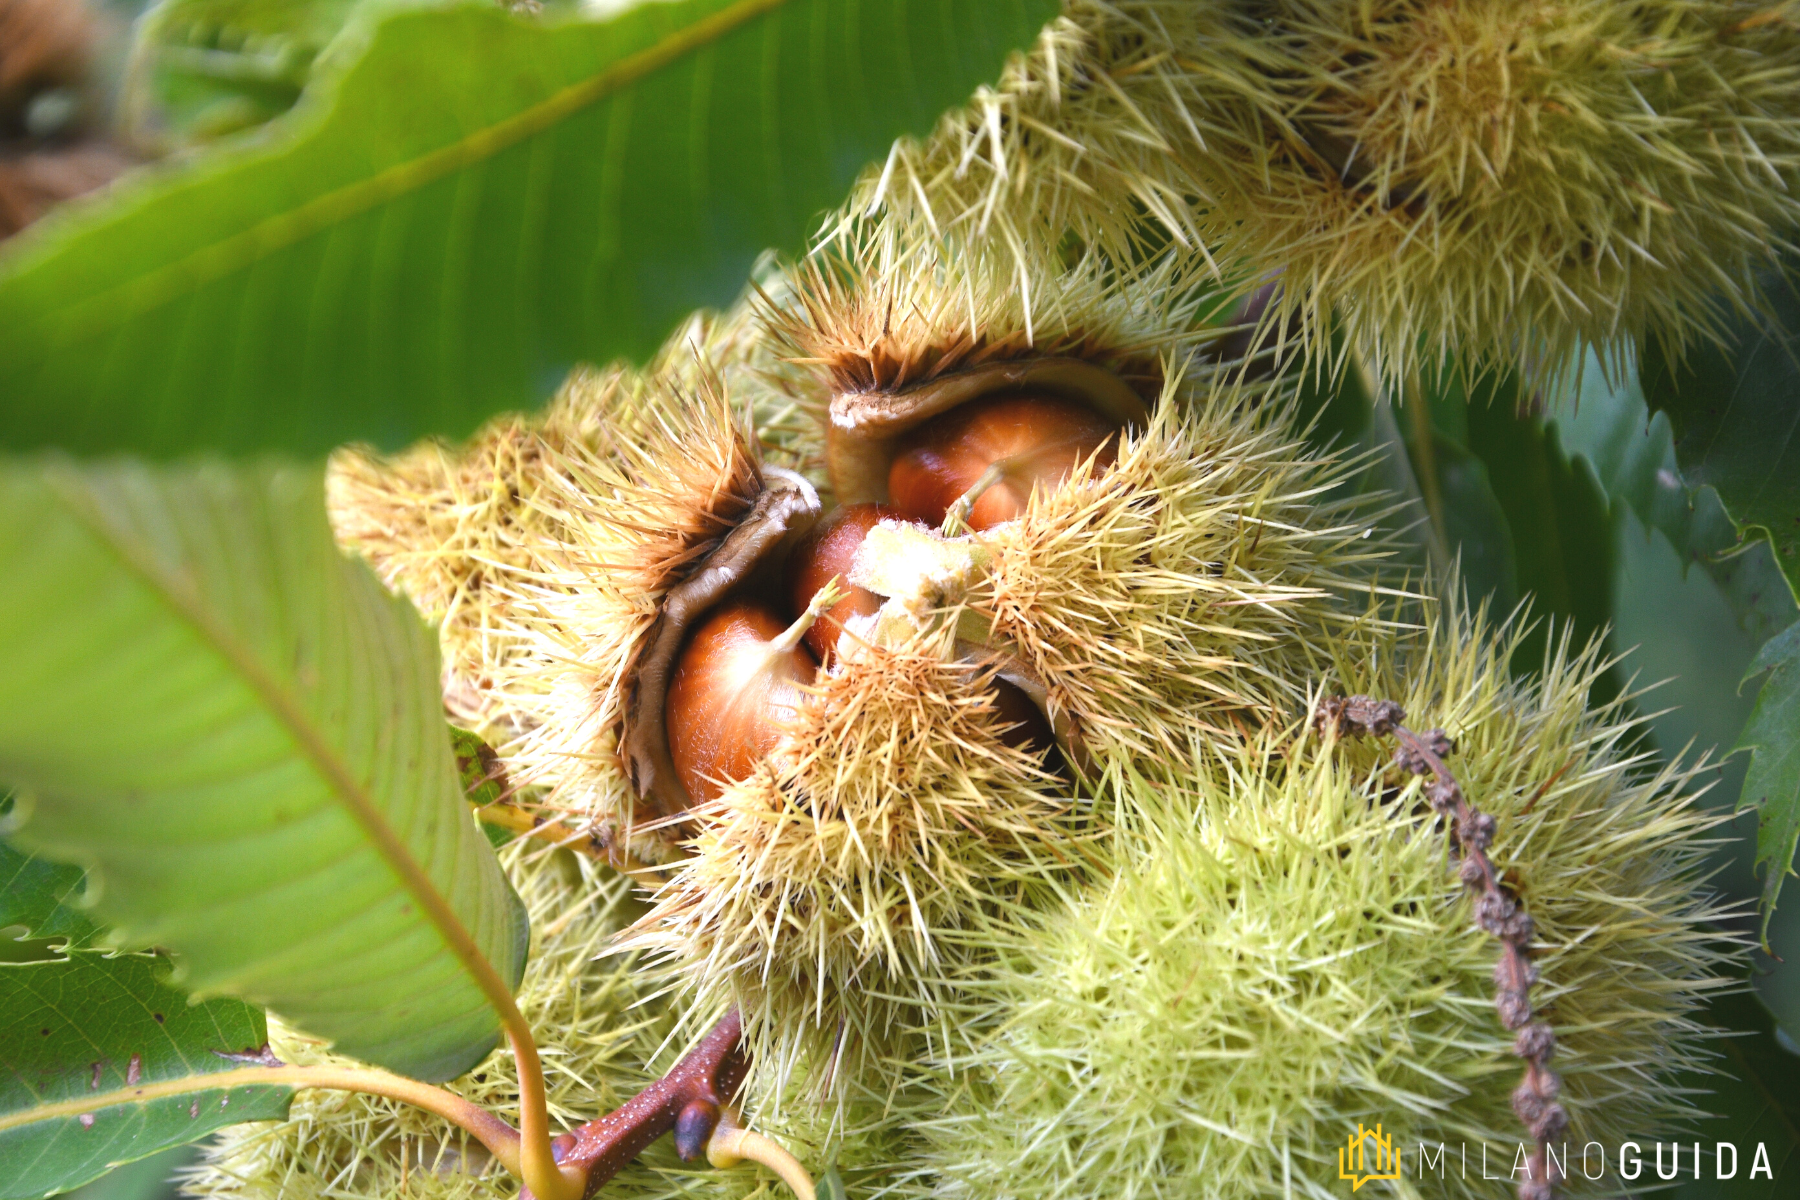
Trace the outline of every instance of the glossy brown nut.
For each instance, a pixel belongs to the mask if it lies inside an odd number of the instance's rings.
[[[654,818],[674,816],[691,808],[696,800],[682,784],[672,759],[667,728],[668,689],[680,654],[690,641],[692,631],[720,604],[735,594],[770,563],[776,562],[810,530],[820,514],[818,493],[806,479],[777,467],[763,466],[764,488],[743,520],[662,599],[657,619],[647,635],[629,678],[620,732],[620,748],[630,782],[639,797],[638,815]]]
[[[875,614],[883,604],[882,596],[848,582],[852,564],[869,530],[884,519],[906,520],[899,510],[882,504],[864,503],[845,506],[832,510],[796,548],[788,564],[791,610],[796,614],[805,611],[818,591],[836,578],[847,594],[823,614],[805,635],[805,643],[823,662],[830,662],[846,621],[853,616]]]
[[[1066,478],[1078,462],[1092,457],[1101,468],[1114,462],[1119,426],[1081,403],[1050,395],[1002,395],[976,400],[924,422],[901,439],[889,470],[887,488],[890,502],[909,516],[938,526],[953,505],[997,466],[1000,473],[973,503],[965,519],[970,529],[985,530],[1022,515],[1033,489],[1054,487]]]
[[[668,690],[665,717],[670,753],[677,776],[696,804],[718,798],[726,782],[745,778],[778,743],[784,723],[792,720],[802,697],[800,685],[812,682],[817,665],[803,646],[784,648],[773,644],[786,627],[773,608],[747,599],[731,599],[705,615],[681,651]]]
[[[972,403],[994,396],[1049,396],[1079,404],[1117,427],[1138,430],[1147,428],[1151,413],[1133,385],[1104,367],[1077,359],[1056,357],[989,362],[906,385],[898,389],[837,392],[830,401],[826,456],[832,486],[840,503],[891,502],[888,491],[890,469],[904,439],[915,430]]]

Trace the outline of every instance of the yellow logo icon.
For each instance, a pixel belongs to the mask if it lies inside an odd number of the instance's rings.
[[[1339,1178],[1352,1181],[1353,1193],[1370,1180],[1397,1180],[1401,1178],[1401,1163],[1400,1152],[1390,1137],[1383,1135],[1380,1123],[1371,1132],[1359,1122],[1357,1132],[1349,1137],[1347,1146],[1339,1149]]]

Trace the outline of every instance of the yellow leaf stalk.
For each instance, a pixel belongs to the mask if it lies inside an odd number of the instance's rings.
[[[639,908],[628,879],[593,861],[522,840],[502,850],[502,860],[529,911],[533,944],[517,1002],[538,1035],[553,1126],[574,1126],[627,1100],[679,1057],[675,1016],[656,999],[662,984],[638,957],[603,955],[613,935],[632,920]],[[447,1121],[397,1102],[348,1092],[307,1090],[297,1093],[287,1120],[232,1127],[208,1148],[207,1157],[182,1179],[185,1193],[208,1200],[326,1200],[331,1197],[412,1197],[433,1200],[515,1200],[519,1181],[492,1161],[480,1144]],[[610,1183],[607,1195],[636,1200],[669,1195],[698,1174],[720,1196],[744,1196],[768,1185],[754,1167],[720,1171],[681,1162],[666,1142]],[[501,1049],[449,1088],[512,1123],[518,1121],[518,1087],[511,1054]],[[277,1021],[270,1021],[271,1049],[279,1059],[301,1065],[350,1064]],[[828,1151],[821,1126],[794,1122],[787,1129],[812,1141],[790,1143],[811,1157]]]
[[[1570,365],[1583,344],[1619,351],[1640,332],[1657,330],[1679,344],[1714,331],[1723,310],[1760,304],[1757,280],[1800,218],[1800,24],[1790,7],[1758,0],[1383,0],[1291,0],[1255,5],[1158,0],[1067,0],[1064,17],[1000,81],[920,144],[903,144],[866,176],[848,213],[886,209],[918,241],[954,231],[1013,247],[1070,233],[1123,258],[1160,239],[1229,280],[1251,286],[1279,272],[1282,292],[1270,316],[1297,318],[1292,331],[1319,350],[1332,315],[1379,376],[1400,378],[1454,354],[1551,374]]]

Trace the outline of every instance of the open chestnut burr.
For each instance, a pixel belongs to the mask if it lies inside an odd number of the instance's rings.
[[[835,580],[847,580],[854,569],[856,557],[871,529],[883,522],[907,522],[907,515],[892,506],[865,503],[842,506],[823,518],[795,549],[788,565],[791,603],[797,609],[808,604],[817,593]],[[855,640],[883,605],[885,598],[863,587],[848,583],[843,596],[826,609],[805,635],[805,642],[825,664],[832,662],[843,638]],[[989,682],[1002,739],[1008,745],[1036,752],[1052,749],[1056,741],[1047,718],[1024,690],[996,674]]]
[[[830,402],[827,441],[827,467],[840,503],[888,503],[935,525],[932,515],[951,487],[964,482],[963,490],[943,503],[945,509],[992,474],[982,491],[1003,485],[1011,503],[1021,508],[1034,483],[1050,485],[1064,478],[1077,459],[1099,452],[1104,464],[1120,430],[1144,427],[1150,414],[1138,392],[1113,372],[1077,358],[1046,358],[988,363],[895,390],[840,391]],[[970,504],[971,515],[982,500],[978,496]],[[993,523],[1019,515],[1015,509]]]
[[[1147,409],[1136,391],[1116,375],[1082,360],[1050,358],[985,364],[896,391],[839,394],[831,401],[826,462],[842,506],[822,518],[817,492],[800,475],[765,467],[765,487],[745,519],[665,598],[632,682],[622,742],[632,781],[653,817],[673,818],[720,795],[726,783],[743,778],[776,748],[818,671],[838,669],[848,638],[865,642],[890,598],[872,587],[868,558],[871,530],[886,523],[910,528],[923,539],[948,522],[981,532],[1023,515],[1034,490],[1058,486],[1083,461],[1101,470],[1115,459],[1123,433],[1148,421]],[[985,674],[1001,739],[1010,746],[1082,760],[1066,717],[1058,727],[1042,681],[1003,647],[957,640],[957,656]]]

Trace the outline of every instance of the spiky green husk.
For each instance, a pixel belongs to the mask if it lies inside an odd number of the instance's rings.
[[[946,934],[962,928],[997,895],[1040,890],[1046,870],[1078,858],[1084,805],[1064,797],[1064,785],[1041,767],[1037,756],[1001,742],[986,672],[952,657],[953,621],[896,647],[872,646],[819,678],[771,761],[701,810],[691,852],[630,944],[653,947],[672,959],[691,985],[695,1012],[740,1006],[754,1060],[783,1081],[799,1070],[813,1090],[839,1097],[859,1083],[881,1089],[905,1063],[902,1029],[932,1017],[939,1004]]]
[[[992,552],[990,571],[971,596],[970,607],[993,626],[993,643],[1019,653],[1044,680],[1053,706],[1072,714],[1094,754],[1112,762],[1187,763],[1196,743],[1251,734],[1265,721],[1287,718],[1304,707],[1305,667],[1345,620],[1341,597],[1369,585],[1369,572],[1386,548],[1371,535],[1373,517],[1366,502],[1327,499],[1345,467],[1308,449],[1293,433],[1291,409],[1276,397],[1247,395],[1219,387],[1196,396],[1176,384],[1142,433],[1126,439],[1111,469],[1079,474],[1057,490],[1034,496],[1023,518],[978,537]]]
[[[1361,1121],[1395,1136],[1411,1164],[1419,1143],[1450,1145],[1446,1180],[1405,1173],[1423,1194],[1507,1195],[1515,1180],[1460,1179],[1458,1144],[1485,1145],[1503,1176],[1525,1136],[1508,1102],[1521,1068],[1492,1005],[1497,944],[1478,929],[1446,859],[1444,833],[1410,778],[1388,766],[1385,746],[1324,742],[1303,729],[1217,752],[1212,770],[1131,789],[1138,817],[1115,878],[1045,915],[1018,914],[987,932],[998,962],[962,983],[975,1034],[942,1061],[943,1114],[924,1125],[931,1147],[909,1186],[936,1197],[1273,1197],[1338,1195],[1336,1151]],[[1444,615],[1411,641],[1373,626],[1338,642],[1327,686],[1401,698],[1417,727],[1443,726],[1458,742],[1452,763],[1469,797],[1500,821],[1493,856],[1537,923],[1535,1005],[1556,1032],[1571,1146],[1655,1136],[1691,1111],[1668,1077],[1705,1059],[1693,1010],[1719,986],[1729,951],[1704,924],[1720,915],[1696,883],[1708,829],[1720,821],[1692,804],[1699,763],[1655,769],[1631,753],[1623,700],[1590,712],[1587,689],[1602,668],[1593,651],[1553,655],[1540,685],[1516,682],[1507,665],[1517,636]]]
[[[1036,496],[1023,520],[972,539],[992,569],[899,640],[851,656],[824,678],[768,767],[711,804],[632,843],[646,857],[684,857],[641,937],[681,962],[697,1014],[740,1004],[759,1060],[823,1073],[810,1082],[839,1096],[867,1070],[879,1090],[903,1057],[892,1034],[937,1012],[945,943],[980,909],[1079,863],[1100,811],[995,737],[988,690],[953,638],[986,627],[991,644],[1026,661],[1099,769],[1135,755],[1172,765],[1203,737],[1239,737],[1304,705],[1300,672],[1341,617],[1337,605],[1378,551],[1357,508],[1323,499],[1343,467],[1310,454],[1289,429],[1288,404],[1261,385],[1232,384],[1199,363],[1193,283],[1169,265],[1124,274],[1096,258],[1015,260],[975,248],[945,256],[909,252],[875,227],[843,258],[774,279],[760,315],[796,361],[767,377],[796,409],[822,415],[832,389],[890,388],[977,363],[1063,354],[1111,368],[1154,402],[1151,424],[1128,438],[1115,465]],[[621,372],[577,378],[541,426],[502,423],[458,465],[434,447],[392,465],[347,456],[335,472],[339,530],[445,621],[450,695],[473,694],[516,783],[552,789],[545,806],[592,820],[629,823],[631,796],[613,748],[621,701],[661,593],[747,504],[763,449],[715,388],[686,399],[663,365],[643,377]],[[824,440],[787,439],[789,462],[817,463]]]
[[[893,392],[989,363],[1067,356],[1108,369],[1152,402],[1163,390],[1168,360],[1184,368],[1220,335],[1200,322],[1204,312],[1218,300],[1205,279],[1177,257],[1166,257],[1137,268],[1121,266],[1096,252],[1065,256],[1032,241],[1009,248],[985,239],[948,234],[941,240],[920,240],[895,221],[850,221],[827,247],[786,272],[780,299],[769,298],[760,306],[765,325],[792,365],[805,369],[789,386],[798,404],[813,414],[820,437],[829,420],[824,411],[832,393]]]
[[[1217,737],[1291,708],[1302,697],[1295,670],[1333,621],[1342,592],[1366,586],[1370,566],[1386,549],[1369,535],[1375,516],[1366,502],[1327,499],[1350,466],[1312,450],[1294,434],[1292,407],[1280,391],[1203,361],[1215,334],[1198,323],[1209,295],[1175,258],[1130,270],[1089,252],[1067,262],[1047,252],[1013,251],[954,235],[937,242],[905,241],[906,227],[890,223],[849,226],[832,255],[816,257],[792,274],[788,304],[770,307],[767,323],[814,379],[789,385],[823,427],[832,393],[897,392],[953,372],[995,362],[1065,355],[1103,366],[1138,390],[1154,413],[1150,425],[1126,440],[1115,467],[1085,473],[1034,500],[1026,517],[976,539],[993,557],[989,577],[969,594],[970,609],[994,627],[994,644],[1019,654],[1048,686],[1051,703],[1092,733],[1096,752],[1180,756],[1199,733]]]
[[[663,594],[743,516],[761,483],[761,456],[746,411],[734,407],[695,349],[678,341],[648,370],[577,371],[540,421],[503,417],[459,453],[431,442],[389,461],[351,450],[334,457],[329,496],[338,538],[370,559],[387,582],[410,594],[427,616],[441,622],[446,698],[452,717],[484,733],[504,758],[515,785],[545,790],[542,807],[604,829],[623,827],[634,849],[654,859],[668,856],[668,838],[633,832],[631,795],[616,764],[616,729],[627,680]]]
[[[915,240],[975,229],[1011,248],[1074,234],[1125,260],[1141,250],[1143,216],[1158,222],[1183,253],[1250,282],[1281,271],[1284,310],[1318,350],[1333,314],[1379,375],[1399,377],[1454,354],[1551,373],[1567,367],[1584,344],[1618,349],[1649,328],[1680,342],[1715,328],[1722,306],[1753,308],[1761,301],[1755,276],[1800,221],[1800,22],[1760,0],[1468,0],[1454,5],[1416,0],[1285,0],[1271,5],[1195,4],[1180,0],[1072,0],[1034,51],[921,145],[900,145],[879,173],[871,171],[845,213],[885,205]]]

